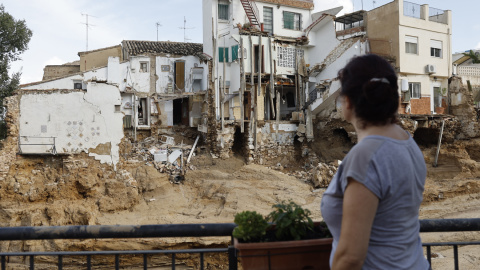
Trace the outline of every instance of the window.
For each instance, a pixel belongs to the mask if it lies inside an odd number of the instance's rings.
[[[284,27],[285,29],[300,30],[301,20],[301,15],[298,13],[296,13],[284,11],[283,14],[284,23]]]
[[[442,58],[442,41],[432,40],[430,41],[431,45],[431,56],[434,57]]]
[[[83,89],[83,84],[81,80],[74,80],[73,79],[74,89]]]
[[[405,39],[405,43],[406,53],[413,54],[418,54],[418,37],[408,36],[406,36]]]
[[[229,5],[228,3],[224,3],[220,2],[218,5],[218,19],[221,20],[229,20]]]
[[[219,62],[229,62],[228,52],[229,48],[227,47],[219,47]]]
[[[263,11],[264,30],[264,31],[268,32],[271,36],[273,33],[273,8],[269,7],[265,7],[264,6]]]
[[[140,62],[140,72],[148,72],[148,62]]]
[[[421,98],[421,84],[419,83],[409,83],[409,85],[410,97],[413,98],[417,99]]]
[[[233,46],[232,47],[232,61],[234,61],[238,59],[239,57],[239,45],[235,45]]]

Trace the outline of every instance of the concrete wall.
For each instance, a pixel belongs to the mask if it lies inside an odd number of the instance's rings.
[[[369,39],[388,42],[391,47],[390,55],[396,59],[396,65],[399,66],[398,58],[400,57],[399,52],[399,18],[400,14],[399,9],[399,2],[397,1],[392,2],[372,10],[368,11],[365,17],[365,22],[367,30],[367,35]],[[386,52],[384,48],[381,52],[382,53]],[[377,51],[371,51],[375,53]],[[401,11],[403,12],[403,8]]]
[[[122,53],[122,48],[120,44],[116,46],[110,47],[91,51],[85,52],[79,52],[80,60],[80,71],[84,71],[89,70],[100,67],[103,67],[107,65],[109,57],[118,57],[123,60]]]
[[[53,143],[52,137],[55,137],[55,149],[60,154],[73,154],[83,152],[87,153],[103,163],[107,163],[114,166],[119,162],[119,145],[124,135],[122,125],[123,113],[116,110],[115,105],[121,105],[121,97],[117,87],[105,84],[90,82],[88,86],[88,91],[63,92],[32,92],[24,91],[21,96],[20,107],[20,144],[34,144],[42,143],[49,144]],[[23,153],[44,154],[50,150],[52,145],[39,146],[25,145],[21,147]]]

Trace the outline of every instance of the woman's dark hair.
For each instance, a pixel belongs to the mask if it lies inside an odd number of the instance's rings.
[[[348,63],[338,74],[341,84],[341,95],[348,97],[354,106],[354,111],[357,117],[362,121],[364,126],[371,125],[383,125],[397,122],[397,114],[399,103],[397,76],[392,66],[385,60],[379,56],[372,54],[359,56],[352,59]]]

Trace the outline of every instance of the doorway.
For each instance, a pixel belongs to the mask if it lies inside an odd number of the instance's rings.
[[[182,92],[186,91],[185,90],[185,62],[183,61],[176,61],[175,64],[175,83],[176,87],[174,87],[174,90],[178,90]]]
[[[188,98],[185,98],[181,99],[177,99],[173,100],[173,125],[182,125],[189,126],[189,100]]]

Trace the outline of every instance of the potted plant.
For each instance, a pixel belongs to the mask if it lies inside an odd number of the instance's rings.
[[[240,213],[235,216],[235,222],[238,226],[233,230],[234,242],[235,247],[239,252],[239,256],[244,270],[260,269],[329,269],[329,260],[331,251],[332,239],[325,222],[312,222],[309,209],[305,209],[293,202],[283,202],[273,206],[274,209],[266,218],[254,211],[245,211]]]

